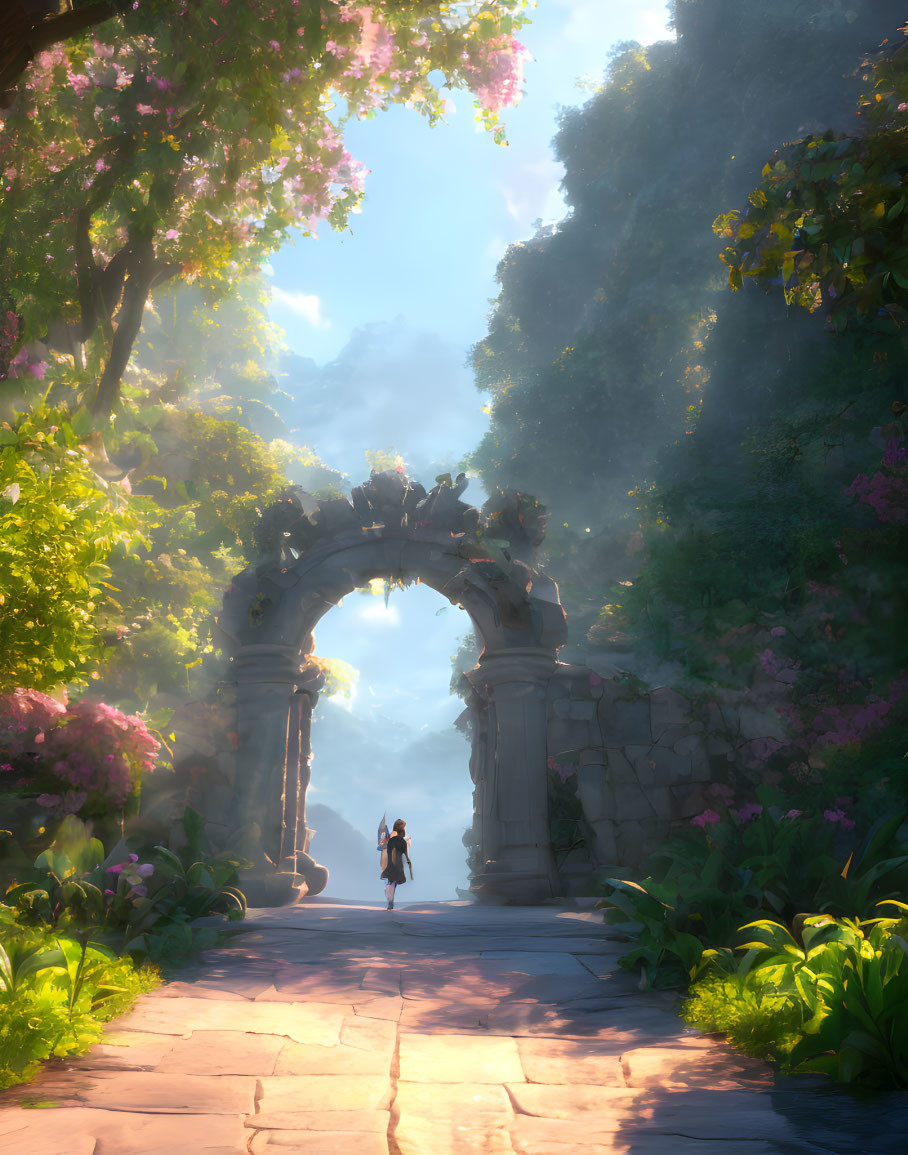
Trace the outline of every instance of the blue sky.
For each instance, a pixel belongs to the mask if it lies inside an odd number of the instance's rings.
[[[362,213],[351,218],[351,230],[339,235],[325,226],[317,239],[303,237],[274,256],[272,319],[285,330],[290,349],[321,364],[336,358],[357,326],[400,319],[415,330],[432,330],[464,354],[484,333],[490,298],[496,297],[495,270],[508,245],[532,235],[534,220],[558,220],[565,212],[558,188],[562,174],[549,146],[557,128],[557,108],[581,105],[589,94],[576,86],[577,80],[600,81],[610,48],[618,41],[634,39],[644,43],[668,37],[666,5],[648,0],[539,0],[532,22],[519,36],[533,56],[525,69],[524,99],[504,115],[510,146],[499,147],[475,124],[470,93],[453,93],[454,112],[433,130],[413,111],[396,106],[368,121],[350,123],[346,132],[347,147],[369,170]]]
[[[284,329],[290,350],[323,366],[345,354],[326,374],[310,376],[310,390],[327,381],[346,399],[326,412],[307,397],[306,375],[286,378],[282,386],[297,396],[293,433],[356,483],[368,475],[363,450],[387,448],[388,437],[428,487],[441,462],[456,462],[475,447],[488,423],[465,363],[470,346],[484,336],[491,301],[497,294],[494,272],[508,245],[533,235],[535,220],[556,221],[566,213],[558,188],[563,173],[551,155],[559,108],[581,105],[590,95],[576,81],[599,82],[615,42],[666,39],[666,6],[644,0],[540,0],[534,20],[519,37],[535,58],[526,67],[524,100],[504,116],[510,147],[500,148],[474,124],[471,96],[457,92],[448,122],[431,129],[415,113],[398,107],[348,128],[348,150],[370,170],[362,213],[352,217],[352,230],[340,235],[326,228],[317,240],[301,237],[272,259],[272,320]],[[321,620],[314,634],[317,654],[346,661],[360,672],[352,699],[320,702],[313,727],[312,801],[335,810],[371,841],[382,810],[407,818],[421,853],[419,890],[409,887],[410,897],[453,897],[454,885],[467,886],[461,835],[471,816],[468,742],[450,728],[464,704],[449,695],[450,657],[470,627],[469,617],[426,586],[394,591],[389,600],[353,593]],[[350,837],[325,832],[312,851],[334,872],[327,893],[339,897],[362,897],[381,890],[367,861],[349,877]],[[372,330],[370,351],[349,343],[355,329]],[[474,479],[465,499],[481,506],[484,494]]]

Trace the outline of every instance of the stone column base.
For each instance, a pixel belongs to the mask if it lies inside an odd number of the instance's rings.
[[[543,905],[554,896],[551,880],[547,874],[537,873],[494,872],[490,871],[474,875],[470,882],[469,892],[481,903],[491,905]]]

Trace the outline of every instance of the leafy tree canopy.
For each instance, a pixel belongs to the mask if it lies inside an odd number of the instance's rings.
[[[98,414],[111,412],[151,290],[176,276],[221,295],[285,241],[292,227],[311,233],[323,218],[339,229],[359,204],[364,172],[343,146],[343,124],[351,117],[367,117],[392,103],[404,103],[436,122],[444,110],[439,84],[473,90],[482,122],[503,140],[498,111],[518,99],[524,50],[514,38],[527,0],[471,0],[467,3],[325,0],[172,3],[168,0],[142,0],[128,12],[39,55],[23,77],[11,107],[2,113],[4,141],[0,154],[4,196],[0,208],[0,270],[9,312],[19,317],[16,343],[44,337],[90,372],[83,383]]]

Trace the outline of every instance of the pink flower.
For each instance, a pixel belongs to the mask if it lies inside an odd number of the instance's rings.
[[[800,810],[794,809],[790,809],[784,816],[783,814],[783,819],[787,818],[791,818],[793,819],[802,816],[803,812]]]
[[[49,808],[58,805],[61,801],[61,797],[58,795],[44,793],[38,796],[36,801],[41,807]]]
[[[824,811],[823,816],[825,820],[831,823],[841,822],[845,817],[844,812],[840,809],[828,809]]]
[[[735,792],[730,786],[719,783],[714,783],[709,787],[709,792],[715,796],[720,798],[727,804],[734,799]]]
[[[739,810],[737,815],[742,824],[744,824],[763,813],[763,805],[756,803],[748,803]]]
[[[785,636],[787,632],[786,628],[783,626],[776,626],[771,629],[770,634],[774,637],[778,637]]]
[[[706,809],[700,814],[691,819],[691,825],[704,828],[708,825],[714,824],[720,822],[720,816],[710,809]]]

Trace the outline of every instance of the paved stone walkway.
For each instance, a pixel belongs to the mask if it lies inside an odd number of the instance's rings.
[[[562,906],[489,908],[458,902],[403,905],[397,910],[317,899],[299,907],[253,912],[230,947],[208,953],[179,980],[141,999],[131,1013],[111,1024],[103,1042],[82,1058],[49,1067],[34,1083],[0,1093],[0,1152],[27,1155],[272,1155],[297,1151],[306,1155],[611,1155],[617,1153],[748,1155],[819,1152],[877,1155],[903,1151],[908,1120],[908,1095],[890,1095],[862,1103],[819,1080],[776,1081],[767,1065],[738,1056],[721,1041],[694,1033],[674,1014],[674,995],[642,993],[615,961],[626,947],[608,937],[599,912]]]

